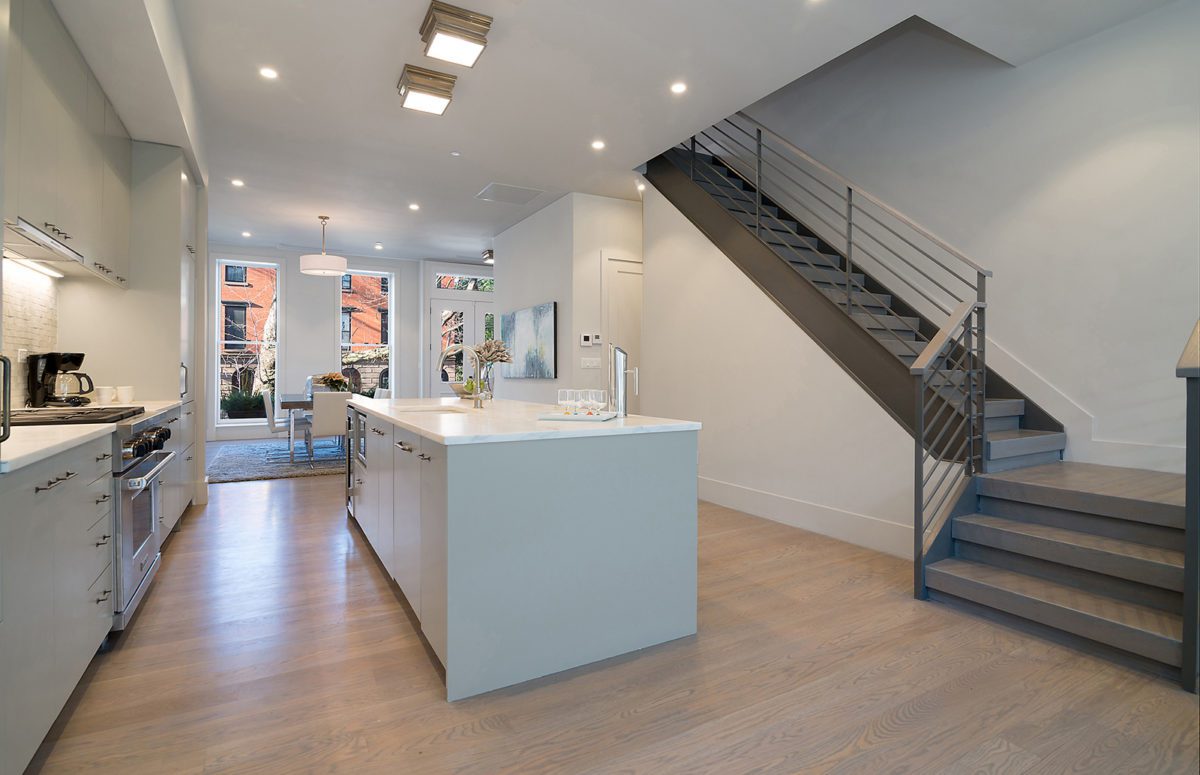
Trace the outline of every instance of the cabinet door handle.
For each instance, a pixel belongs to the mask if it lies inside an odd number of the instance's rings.
[[[67,481],[73,478],[77,475],[77,472],[73,472],[69,470],[67,470],[62,477],[56,477],[55,482],[57,483]]]
[[[428,462],[432,460],[432,457],[422,453],[418,455],[420,460]]]
[[[111,498],[111,494],[103,494],[95,500],[96,505],[108,502]]]
[[[96,462],[101,462],[108,459],[112,457],[112,454],[107,452],[100,455],[95,458]]]
[[[171,424],[177,422],[180,418],[176,417],[167,420],[167,424]]]
[[[358,485],[363,485],[364,481],[361,479],[356,479],[355,482]]]
[[[96,599],[96,604],[98,605],[109,600],[112,590],[104,590],[101,596]]]
[[[98,547],[103,546],[108,544],[111,537],[111,535],[102,535],[100,540],[95,543],[95,546]]]
[[[405,452],[409,453],[413,452],[413,447],[410,446],[403,442],[396,442],[395,446]]]
[[[185,461],[191,461],[193,460],[193,456],[190,456],[190,455],[185,458]]]
[[[46,486],[35,486],[35,493],[39,493],[51,490],[58,486],[63,480],[59,479],[47,481]]]

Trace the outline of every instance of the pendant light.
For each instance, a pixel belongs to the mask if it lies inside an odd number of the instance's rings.
[[[322,226],[322,250],[320,254],[307,254],[300,257],[301,272],[308,275],[319,276],[340,276],[345,273],[347,265],[346,258],[339,256],[326,254],[325,240],[326,227],[330,216],[318,216]]]

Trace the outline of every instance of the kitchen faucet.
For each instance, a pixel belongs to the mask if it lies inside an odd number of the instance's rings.
[[[475,392],[462,396],[473,400],[473,408],[480,409],[484,407],[483,401],[484,395],[482,384],[482,363],[476,350],[469,345],[461,344],[454,344],[442,351],[436,371],[440,372],[447,358],[460,352],[468,354],[473,362],[473,373],[472,380],[475,386]]]

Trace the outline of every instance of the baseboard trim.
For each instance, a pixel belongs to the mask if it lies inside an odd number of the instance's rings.
[[[875,517],[793,498],[703,476],[698,476],[699,497],[703,500],[881,552],[907,559],[912,558],[913,534],[911,526],[902,525]]]

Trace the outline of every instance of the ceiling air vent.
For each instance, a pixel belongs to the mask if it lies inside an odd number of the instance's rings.
[[[528,204],[544,192],[538,189],[515,186],[491,182],[477,194],[476,198],[487,201],[499,202],[518,205],[524,205]]]

